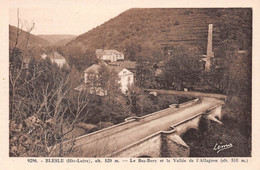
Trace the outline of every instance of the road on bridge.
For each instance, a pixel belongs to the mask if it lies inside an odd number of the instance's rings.
[[[223,103],[223,101],[217,99],[209,98],[202,98],[201,102],[186,108],[181,109],[177,111],[171,108],[163,110],[164,116],[152,120],[146,121],[141,119],[130,123],[134,124],[130,127],[126,127],[119,131],[113,131],[113,128],[112,128],[95,133],[91,136],[91,134],[86,135],[78,138],[81,138],[75,143],[75,147],[79,146],[80,150],[83,150],[87,152],[76,156],[98,157],[107,155],[115,152],[120,150],[127,146],[132,144],[160,131],[168,130],[171,126],[179,123],[205,111],[219,104]]]
[[[180,91],[170,90],[154,89],[145,89],[145,91],[156,92],[160,94],[167,94],[178,95],[187,96],[200,97],[204,97],[220,99],[226,99],[227,97],[226,95],[222,94],[207,93],[195,91]]]

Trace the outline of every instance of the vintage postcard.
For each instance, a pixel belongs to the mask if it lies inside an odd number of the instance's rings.
[[[259,60],[257,56],[259,52],[259,26],[256,21],[259,17],[259,1],[236,1],[230,2],[222,1],[215,3],[200,1],[191,5],[174,1],[136,1],[100,0],[96,1],[84,0],[73,1],[55,0],[26,1],[5,1],[1,19],[1,49],[2,95],[1,106],[3,127],[1,129],[1,148],[3,152],[0,163],[7,169],[16,169],[27,166],[33,168],[86,168],[105,169],[115,167],[142,167],[142,169],[173,168],[189,169],[194,168],[208,168],[209,164],[215,167],[233,169],[259,169],[259,138],[258,93]]]

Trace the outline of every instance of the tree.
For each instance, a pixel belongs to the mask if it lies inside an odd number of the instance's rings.
[[[210,92],[208,88],[207,90],[208,92],[219,93],[225,93],[227,89],[227,84],[228,80],[227,69],[225,68],[229,67],[226,65],[229,64],[224,62],[226,61],[221,58],[215,58],[211,60],[211,68],[210,70],[206,72],[202,72],[200,79],[201,78],[202,87],[204,86],[202,85],[210,86]]]
[[[155,69],[153,68],[153,64],[154,63],[143,60],[142,61],[142,57],[139,57],[138,61],[137,59],[136,72],[136,83],[139,87],[144,88],[149,88],[154,87],[155,81]]]
[[[227,95],[226,104],[222,112],[227,112],[226,117],[227,115],[228,124],[234,127],[227,128],[227,130],[233,129],[232,133],[238,133],[239,138],[234,138],[233,135],[227,135],[231,140],[240,141],[239,143],[244,143],[245,146],[233,149],[237,152],[236,154],[250,155],[251,145],[251,123],[252,117],[251,108],[252,70],[252,9],[246,8],[242,9],[233,9],[225,10],[227,9],[213,11],[214,18],[217,11],[219,19],[215,25],[220,33],[220,42],[215,52],[217,59],[217,63],[213,63],[213,69],[208,74],[205,79],[213,85],[217,85],[217,88],[221,89],[223,93]],[[215,134],[215,136],[219,136],[218,131],[213,129],[209,134]],[[240,142],[242,138],[244,141]],[[246,151],[246,153],[242,153]]]
[[[10,156],[48,156],[57,143],[59,147],[59,156],[62,156],[71,150],[74,144],[72,139],[71,146],[68,150],[64,150],[63,141],[74,138],[70,134],[73,130],[74,126],[81,118],[87,116],[81,116],[89,101],[87,94],[77,94],[77,98],[70,98],[68,95],[69,91],[75,90],[69,86],[69,74],[66,70],[60,69],[57,65],[52,64],[50,60],[36,61],[34,58],[28,57],[27,47],[20,49],[15,45],[9,49],[10,58],[9,65],[9,109],[9,142]],[[29,42],[29,32],[28,34],[26,42]],[[15,41],[20,41],[19,37],[17,37]]]
[[[90,66],[94,64],[97,64],[98,62],[98,60],[94,52],[90,50],[86,50],[85,53],[81,54],[80,52],[79,54],[75,53],[69,54],[68,61],[70,66],[74,66],[76,68],[81,72],[83,71]]]
[[[128,59],[132,61],[136,61],[137,60],[137,56],[139,55],[142,50],[141,46],[139,44],[131,43],[132,44],[127,44],[125,48],[125,51],[126,59]]]
[[[73,98],[68,96],[68,92],[72,90],[68,83],[69,75],[63,74],[57,66],[47,67],[43,64],[31,59],[28,64],[28,68],[24,68],[18,78],[15,86],[14,83],[10,83],[13,88],[10,88],[10,156],[48,156],[55,144],[60,143],[61,146],[59,155],[61,156],[66,153],[62,146],[62,142],[68,139],[67,135],[72,132],[75,124],[79,121],[85,118],[86,114],[82,116],[84,110],[88,104],[89,100],[86,94],[79,93]],[[14,74],[10,74],[10,79],[11,81]],[[10,65],[17,65],[13,61]],[[49,60],[44,62],[50,64]],[[9,71],[12,72],[13,68]]]
[[[155,112],[159,110],[160,110],[158,103],[152,101],[147,94],[145,94],[143,90],[140,88],[136,86],[131,86],[127,94],[127,105],[129,105],[131,112],[137,116],[143,116],[150,113]]]
[[[94,71],[88,72],[87,77],[86,90],[90,90],[93,95],[93,100],[91,100],[91,104],[89,114],[90,112],[92,120],[88,119],[88,121],[101,124],[108,121],[114,123],[112,124],[118,123],[130,115],[130,110],[126,104],[126,100],[124,96],[121,91],[121,87],[119,83],[119,79],[118,74],[114,69],[110,69],[107,65],[103,63],[104,64],[100,64],[98,69]]]
[[[128,106],[126,104],[126,100],[121,91],[121,86],[120,88],[118,73],[114,70],[108,69],[108,67],[102,64],[99,70],[99,77],[101,88],[105,90],[108,93],[102,99],[102,112],[103,116],[108,118],[108,120],[113,122],[114,123],[118,123],[123,120],[130,115],[130,110]]]
[[[181,87],[186,86],[190,86],[195,83],[199,82],[199,78],[201,70],[200,64],[199,62],[200,58],[197,54],[197,53],[193,51],[189,51],[189,50],[181,46],[179,47],[172,47],[170,52],[167,57],[169,58],[164,61],[165,65],[165,68],[163,72],[164,79],[166,80],[168,88],[169,87],[171,87],[173,83],[174,83],[181,86]]]
[[[217,24],[221,33],[220,38],[221,42],[221,46],[219,49],[218,53],[224,52],[224,56],[228,49],[228,51],[241,50],[247,50],[251,48],[252,46],[252,9],[248,8],[246,9],[231,9],[226,11],[227,14],[221,16],[219,21]],[[232,17],[232,20],[229,18]]]

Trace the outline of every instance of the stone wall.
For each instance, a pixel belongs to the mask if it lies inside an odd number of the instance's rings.
[[[144,156],[155,157],[161,157],[161,148],[162,144],[161,135],[160,133],[149,137],[130,146],[123,149],[117,153],[109,156],[116,157],[140,157]]]

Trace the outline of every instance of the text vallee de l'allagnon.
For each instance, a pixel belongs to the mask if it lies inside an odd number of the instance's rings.
[[[30,158],[32,159],[27,159],[27,163],[225,163],[225,162],[229,163],[229,162],[233,163],[240,162],[247,163],[249,159],[243,158],[158,158],[154,159],[150,158],[130,158],[126,159],[106,158],[98,158],[100,159],[94,158],[85,159],[73,158],[65,158],[67,159],[60,158],[40,159]]]

